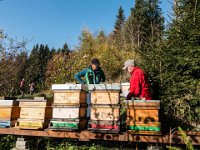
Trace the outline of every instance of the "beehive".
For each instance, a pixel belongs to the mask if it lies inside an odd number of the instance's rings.
[[[19,109],[18,102],[15,100],[0,100],[0,127],[4,128],[9,127],[14,125],[16,121],[19,117],[20,111],[20,107]]]
[[[49,126],[49,129],[58,130],[83,130],[87,128],[87,119],[51,119]]]
[[[29,119],[19,118],[16,123],[15,126],[16,128],[25,129],[42,129],[48,127],[49,121],[48,119]]]
[[[52,103],[56,104],[71,105],[81,104],[85,104],[86,102],[86,87],[84,85],[80,84],[54,84],[53,83],[52,88],[54,95],[54,102]]]
[[[20,115],[19,119],[18,119],[16,124],[15,126],[19,128],[28,129],[41,129],[47,127],[50,120],[52,116],[52,112],[51,103],[47,102],[47,100],[39,100],[23,99],[19,99],[19,107],[21,108]]]
[[[4,106],[0,106],[0,120],[16,120],[18,117],[19,119],[20,109],[18,106],[7,107],[9,106],[5,107],[7,106],[2,107]]]
[[[90,89],[91,96],[90,113],[90,118],[88,126],[88,129],[91,130],[102,132],[119,132],[120,128],[120,122],[119,124],[120,114],[120,107],[119,103],[120,97],[120,84],[118,83],[114,83],[110,84],[90,84],[88,87],[89,91]]]
[[[69,83],[65,84],[54,84],[53,83],[52,88],[54,95],[54,99],[52,107],[53,109],[53,113],[52,118],[49,125],[49,129],[56,130],[76,130],[85,129],[87,125],[87,121],[86,117],[87,113],[87,106],[86,101],[87,97],[86,86],[85,86],[81,84],[76,84]]]
[[[71,105],[53,105],[53,118],[60,119],[58,118],[67,119],[75,119],[84,118],[86,117],[87,105],[77,105],[73,106]]]
[[[128,100],[126,101],[127,107],[127,117],[126,122],[128,130],[137,130],[154,131],[160,131],[159,113],[160,105],[160,101],[158,100]]]
[[[112,84],[99,84],[93,85],[95,84],[90,84],[88,87],[91,92],[91,104],[119,104],[119,96],[120,88],[120,84],[114,83]]]

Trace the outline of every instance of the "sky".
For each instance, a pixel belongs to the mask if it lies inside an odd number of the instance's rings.
[[[16,39],[18,41],[27,40],[28,42],[26,46],[27,50],[31,51],[34,45],[38,44],[42,44],[47,45],[51,48],[62,48],[66,42],[71,50],[72,49],[80,45],[79,37],[81,36],[81,32],[86,28],[93,34],[97,33],[102,30],[107,34],[113,31],[115,22],[119,7],[122,6],[126,18],[130,17],[131,10],[134,6],[134,0],[0,0],[0,31],[2,29],[4,34],[8,35],[8,37]],[[160,0],[161,4],[160,6],[162,10],[164,17],[169,21],[168,17],[167,17],[171,10],[172,0]]]

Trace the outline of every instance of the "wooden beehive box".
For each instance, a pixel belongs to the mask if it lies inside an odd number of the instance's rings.
[[[135,123],[131,123],[127,125],[128,130],[138,130],[142,131],[140,130],[147,131],[160,131],[161,130],[161,126],[160,122],[150,122],[146,123],[140,122],[133,122]]]
[[[34,107],[21,107],[20,116],[21,120],[22,118],[25,119],[47,119],[52,117],[52,108],[50,107],[36,107],[32,106]]]
[[[127,128],[131,130],[137,130],[160,131],[159,114],[160,105],[160,101],[158,100],[128,100],[126,101],[127,111],[127,118],[126,120]]]
[[[136,121],[137,122],[141,122],[145,123],[152,122],[157,122],[159,121],[159,117],[160,101],[156,100],[128,100],[126,101],[127,111],[127,124],[131,124]]]
[[[89,125],[88,129],[90,130],[94,130],[99,131],[97,130],[107,131],[105,130],[109,131],[112,130],[116,132],[118,132],[120,129],[120,121],[113,121],[97,120],[90,120],[88,123],[88,127]]]
[[[150,109],[146,110],[142,109],[142,110],[137,109],[133,109],[129,108],[128,110],[127,108],[127,123],[136,121],[137,122],[141,122],[145,123],[152,122],[158,122],[159,120],[159,111],[157,110],[152,110]]]
[[[76,130],[83,130],[87,128],[87,120],[85,119],[51,119],[49,126],[49,129],[56,130],[67,130],[71,131]]]
[[[115,83],[111,84],[99,84],[93,85],[95,84],[90,84],[89,83],[88,88],[91,92],[91,104],[119,104],[120,85],[121,84]]]
[[[16,123],[15,126],[16,128],[25,129],[40,129],[47,128],[49,124],[49,121],[51,120],[47,119],[29,119],[19,118]]]
[[[15,100],[0,100],[0,120],[13,120],[18,118],[19,117],[20,109],[18,106],[18,102]]]
[[[112,121],[116,120],[115,121],[119,120],[120,116],[119,115],[119,110],[120,112],[119,107],[120,109],[119,105],[91,105],[90,110],[91,110],[90,113],[90,119],[93,120],[105,120]]]
[[[92,91],[91,94],[91,104],[118,104],[119,102],[119,92],[117,91],[106,91],[94,90],[96,91]]]
[[[20,112],[20,108],[17,106],[7,107],[9,106],[2,107],[4,106],[0,106],[0,120],[15,120],[19,118]]]
[[[55,105],[55,104],[51,107],[53,107],[53,118],[71,119],[85,118],[87,113],[87,105],[78,105],[74,106],[70,105],[69,106],[65,105]]]
[[[47,102],[47,100],[18,100],[19,102],[19,107],[21,108],[20,115],[20,119],[44,119],[48,118],[47,119],[52,117],[52,110],[51,103]]]
[[[9,120],[0,120],[0,128],[4,128],[13,127],[15,125],[16,121],[17,120],[11,120],[13,121]]]
[[[72,105],[81,104],[85,104],[86,102],[86,94],[87,94],[85,90],[86,90],[86,87],[84,85],[80,84],[54,84],[53,83],[52,88],[54,95],[54,104]]]

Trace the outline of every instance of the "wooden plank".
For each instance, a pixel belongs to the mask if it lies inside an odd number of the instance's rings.
[[[128,135],[129,134],[136,135],[161,135],[163,134],[159,131],[148,131],[134,130],[127,130]]]
[[[160,100],[127,100],[123,102],[125,103],[127,107],[145,107],[145,108],[149,107],[153,107],[160,108]]]
[[[85,130],[80,132],[55,131],[49,130],[42,131],[32,130],[25,130],[13,128],[0,128],[0,134],[5,134],[22,135],[27,136],[46,137],[65,138],[81,139],[100,140],[124,141],[137,142],[153,143],[168,144],[170,143],[170,136],[169,134],[161,135],[156,135],[153,133],[148,133],[148,135],[146,135],[143,130],[143,134],[141,131],[135,134],[134,133],[132,134],[124,132],[120,133],[113,134],[101,133],[97,133]],[[193,145],[200,145],[200,132],[186,132],[186,134],[190,136],[191,141]],[[184,144],[181,135],[177,134],[177,132],[175,132],[171,138],[171,144]]]
[[[42,107],[51,106],[51,102],[47,102],[47,100],[37,100],[23,99],[24,100],[20,99],[18,100],[19,102],[19,107]]]

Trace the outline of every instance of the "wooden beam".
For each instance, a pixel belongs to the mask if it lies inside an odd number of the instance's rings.
[[[51,137],[54,138],[67,138],[78,139],[82,141],[97,140],[103,140],[122,141],[150,143],[170,144],[170,140],[172,144],[184,144],[184,143],[181,136],[179,132],[175,132],[171,138],[171,141],[170,139],[170,135],[168,134],[163,135],[161,134],[156,134],[153,132],[149,132],[149,134],[146,132],[131,132],[111,133],[99,133],[93,132],[86,130],[78,132],[64,131],[58,131],[46,130],[42,131],[32,130],[24,130],[16,128],[0,128],[0,134],[23,135],[26,136]],[[194,132],[188,131],[190,132],[186,132],[186,133],[189,137],[191,140],[193,145],[200,145],[200,132]]]

